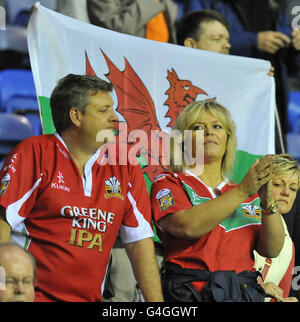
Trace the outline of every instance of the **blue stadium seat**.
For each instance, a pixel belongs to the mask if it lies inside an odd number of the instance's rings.
[[[28,17],[29,15],[29,10],[31,6],[35,4],[36,0],[7,0],[5,4],[5,6],[7,13],[7,19],[9,24],[14,24],[12,25],[20,24],[20,22],[22,22],[23,17],[20,18],[19,14],[23,11],[25,14],[27,10],[28,12]],[[57,0],[40,0],[41,5],[47,8],[54,10],[56,10],[57,4]],[[26,21],[26,16],[24,16],[25,18],[25,23]]]
[[[17,15],[14,21],[14,25],[21,26],[27,26],[29,21],[30,15],[30,14],[29,10],[20,10],[17,14]]]
[[[16,145],[23,140],[27,138],[35,135],[33,126],[30,122],[25,116],[13,114],[5,113],[0,113],[0,156],[6,156],[12,149]]]
[[[36,97],[34,82],[32,73],[30,70],[14,69],[6,69],[1,71],[0,72],[0,102],[1,110],[5,111],[10,113],[20,109],[33,110],[38,111],[38,105]]]
[[[289,94],[289,98],[288,115],[289,129],[289,133],[296,133],[300,134],[300,92],[292,91]]]
[[[37,101],[33,77],[31,70],[13,69],[7,69],[0,72],[0,111],[10,113],[14,113],[26,116],[32,121],[35,130],[35,134],[38,135],[42,133],[41,123],[40,119],[38,101]]]
[[[288,152],[290,154],[296,159],[298,160],[298,163],[300,163],[300,133],[288,133],[286,136]]]

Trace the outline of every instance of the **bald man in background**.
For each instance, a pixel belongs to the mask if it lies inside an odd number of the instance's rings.
[[[35,286],[35,262],[33,258],[26,250],[15,244],[6,243],[4,244],[0,244],[0,302],[33,302],[35,297],[34,284]]]

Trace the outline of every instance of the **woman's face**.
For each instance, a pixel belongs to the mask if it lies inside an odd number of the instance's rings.
[[[296,176],[292,174],[289,174],[285,175],[275,176],[272,180],[273,190],[272,188],[273,193],[273,197],[276,202],[278,205],[279,211],[281,214],[285,214],[289,212],[291,209],[295,200],[297,192],[298,186],[298,181]]]
[[[226,152],[227,142],[228,134],[227,136],[226,128],[225,124],[209,112],[205,112],[202,118],[191,126],[191,130],[197,131],[198,130],[202,130],[204,136],[201,148],[201,150],[204,146],[204,163],[212,161],[221,160]]]

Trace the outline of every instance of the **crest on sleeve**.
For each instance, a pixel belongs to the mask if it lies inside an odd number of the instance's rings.
[[[6,174],[1,181],[0,193],[0,197],[2,197],[5,193],[9,184],[11,178],[9,174]]]
[[[163,211],[172,207],[175,203],[173,196],[170,190],[168,189],[161,189],[156,195],[156,199],[158,200],[159,206],[161,211]]]

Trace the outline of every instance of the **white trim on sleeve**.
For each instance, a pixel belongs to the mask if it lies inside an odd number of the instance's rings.
[[[138,226],[136,227],[130,227],[123,225],[121,225],[120,230],[120,236],[123,243],[126,244],[138,241],[143,239],[150,238],[154,236],[153,231],[150,224],[149,223],[144,217],[137,207],[136,201],[135,200],[130,192],[129,193],[128,191],[127,196],[132,206],[133,210],[133,214],[135,215],[136,219],[138,222]]]

